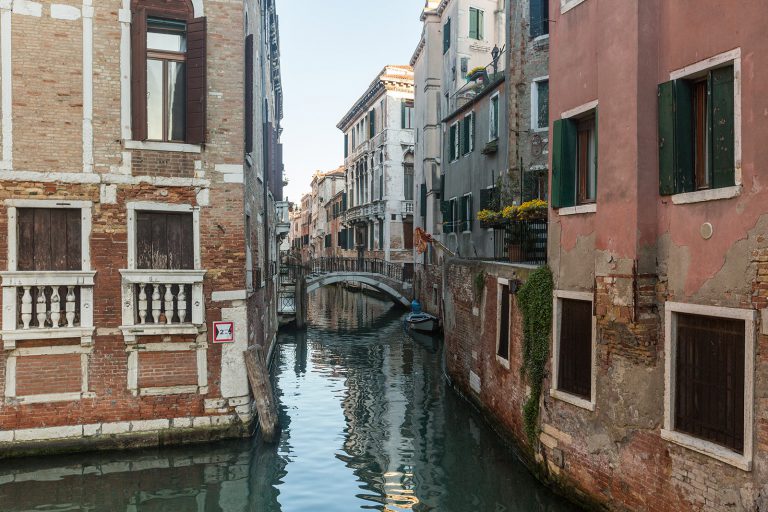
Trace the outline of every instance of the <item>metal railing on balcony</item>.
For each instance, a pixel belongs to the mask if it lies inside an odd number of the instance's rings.
[[[546,219],[540,220],[524,220],[514,221],[494,228],[494,260],[537,265],[543,265],[547,263],[547,251],[548,223]]]

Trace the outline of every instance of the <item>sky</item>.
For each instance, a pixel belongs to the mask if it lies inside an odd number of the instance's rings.
[[[290,202],[299,202],[302,194],[309,191],[312,174],[317,170],[326,171],[334,169],[343,164],[343,137],[336,124],[361,96],[380,71],[388,64],[408,64],[419,41],[422,27],[419,19],[425,0],[277,0],[281,50],[281,67],[284,96],[283,136],[285,173],[289,183],[284,192]]]

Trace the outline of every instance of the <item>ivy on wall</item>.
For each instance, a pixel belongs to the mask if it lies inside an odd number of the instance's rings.
[[[552,312],[553,280],[551,270],[545,266],[534,271],[520,289],[517,294],[518,302],[522,311],[524,332],[523,349],[523,374],[527,376],[531,391],[523,409],[524,428],[530,442],[534,446],[538,430],[537,426],[539,413],[539,405],[546,364],[549,356],[549,341],[552,323]]]

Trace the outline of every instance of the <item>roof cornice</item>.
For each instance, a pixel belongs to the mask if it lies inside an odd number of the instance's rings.
[[[411,66],[395,65],[385,66],[369,86],[365,93],[358,99],[352,107],[337,124],[337,128],[345,132],[357,116],[372,105],[375,100],[388,90],[410,89],[414,89],[414,81],[413,70]]]

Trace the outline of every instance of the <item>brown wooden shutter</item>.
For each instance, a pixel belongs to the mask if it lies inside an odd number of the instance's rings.
[[[205,142],[206,128],[206,101],[207,91],[206,68],[207,28],[206,18],[202,17],[189,21],[187,29],[187,51],[186,74],[187,81],[186,118],[186,142],[192,144],[201,144]]]
[[[147,139],[147,109],[146,94],[147,72],[146,53],[147,17],[146,8],[140,8],[134,11],[131,28],[131,79],[132,119],[132,136],[134,140],[142,141]]]
[[[572,300],[562,299],[559,358],[558,389],[585,399],[591,400],[592,344],[592,303],[587,301]]]
[[[245,45],[245,130],[245,152],[250,154],[253,150],[254,118],[253,105],[253,79],[254,39],[253,35],[247,35]]]
[[[499,314],[500,321],[499,326],[497,355],[507,360],[509,359],[509,346],[510,300],[510,289],[508,285],[502,285],[501,289],[499,309],[500,307]]]
[[[194,254],[193,219],[192,214],[180,213],[140,212],[137,216],[137,269],[194,269]]]
[[[81,210],[75,209],[42,209],[24,208],[18,210],[18,269],[22,271],[69,271],[82,269],[81,220]]]

